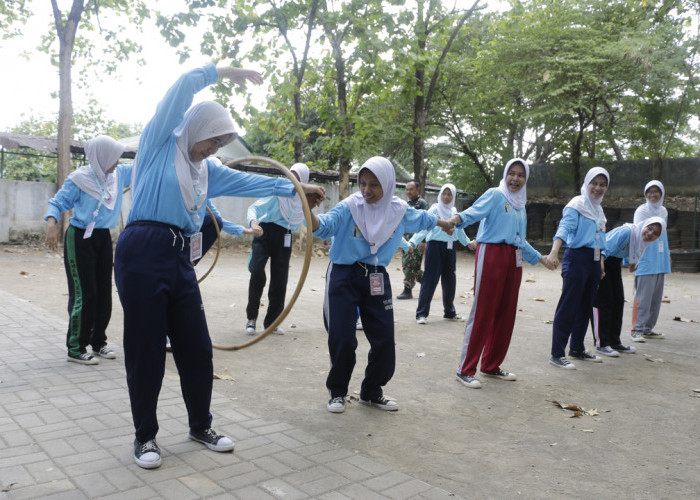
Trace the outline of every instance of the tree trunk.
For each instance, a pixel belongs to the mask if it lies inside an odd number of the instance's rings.
[[[349,195],[349,173],[351,166],[351,159],[348,155],[348,144],[352,135],[352,131],[347,118],[347,82],[345,76],[345,63],[341,48],[340,43],[334,40],[333,49],[335,61],[338,102],[338,112],[342,127],[339,162],[340,179],[339,186],[339,195],[341,200]]]
[[[414,178],[418,180],[420,184],[420,191],[423,196],[425,192],[425,183],[427,176],[424,165],[425,147],[423,132],[424,133],[426,115],[425,108],[424,86],[425,84],[425,72],[423,67],[417,67],[414,74],[415,80],[414,114],[413,127],[413,164]],[[425,48],[425,40],[419,40],[418,44],[420,52],[424,54]]]
[[[301,128],[302,114],[301,108],[300,85],[298,85],[294,93],[293,99],[295,114],[296,124],[293,143],[294,151],[294,162],[299,163],[303,161],[303,140]]]

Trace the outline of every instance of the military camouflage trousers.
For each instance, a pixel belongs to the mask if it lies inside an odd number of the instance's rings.
[[[404,252],[402,260],[402,268],[404,276],[404,287],[411,289],[415,286],[416,282],[422,282],[423,272],[421,268],[423,254],[419,251],[414,249],[413,253]]]

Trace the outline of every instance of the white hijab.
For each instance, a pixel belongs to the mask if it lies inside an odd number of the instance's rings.
[[[659,238],[666,231],[666,223],[664,218],[656,216],[653,216],[640,222],[632,224],[627,223],[625,225],[630,227],[631,230],[629,246],[629,254],[628,259],[630,264],[636,264],[642,256],[646,248],[651,242],[645,242],[641,234],[644,227],[657,223],[661,225],[661,232]]]
[[[304,219],[304,215],[302,201],[298,193],[294,197],[290,198],[286,197],[278,197],[278,200],[280,212],[283,218],[292,226],[300,224]],[[308,183],[310,174],[308,166],[303,163],[297,163],[292,166],[290,170],[298,174],[301,183]]]
[[[645,185],[644,193],[646,199],[646,194],[650,187],[655,186],[659,188],[661,192],[661,196],[658,202],[652,203],[646,200],[646,203],[640,206],[635,213],[634,218],[635,223],[643,221],[651,217],[657,216],[666,219],[668,215],[667,209],[663,205],[665,194],[665,190],[662,183],[657,180],[652,180]]]
[[[213,101],[204,101],[190,108],[185,115],[182,121],[174,131],[176,138],[175,168],[180,187],[180,191],[186,208],[190,213],[195,213],[206,201],[207,195],[208,172],[206,159],[196,162],[192,160],[189,153],[192,147],[198,142],[215,137],[226,136],[221,145],[222,147],[231,142],[238,136],[229,114],[223,106]]]
[[[352,194],[345,200],[349,206],[354,221],[364,237],[369,243],[371,254],[376,254],[381,246],[391,238],[408,208],[408,204],[394,195],[396,182],[394,167],[388,159],[376,156],[367,160],[362,166],[358,173],[358,180],[364,169],[371,171],[380,182],[383,192],[382,198],[374,204],[367,204],[359,191]]]
[[[125,146],[108,136],[100,135],[86,142],[84,148],[89,165],[81,167],[68,176],[83,192],[98,200],[102,200],[102,204],[110,211],[114,208],[117,198],[117,190],[118,186],[116,173],[105,174],[119,159],[125,150]]]
[[[520,163],[524,166],[526,175],[526,182],[528,181],[529,175],[529,165],[523,160],[519,158],[515,158],[508,161],[504,169],[503,176],[498,188],[506,198],[508,202],[514,209],[519,210],[525,206],[527,197],[526,194],[526,183],[522,187],[521,189],[516,192],[510,192],[506,183],[506,178],[511,166],[515,163]]]
[[[580,190],[581,195],[574,197],[566,206],[574,209],[585,217],[598,222],[600,226],[598,230],[605,231],[605,224],[607,220],[602,209],[601,204],[603,196],[596,200],[590,197],[587,187],[597,175],[605,175],[609,186],[610,176],[606,169],[599,167],[594,167],[589,170],[585,177],[584,182]]]
[[[456,198],[456,188],[452,183],[448,183],[443,185],[438,195],[438,199],[437,203],[433,204],[432,208],[436,208],[440,219],[446,220],[450,218],[458,212],[454,206]],[[442,202],[442,193],[448,188],[452,194],[452,199],[451,203],[447,204]]]

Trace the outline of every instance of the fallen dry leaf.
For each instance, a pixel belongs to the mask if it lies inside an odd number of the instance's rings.
[[[582,432],[592,433],[595,431],[592,429],[582,429]]]
[[[696,389],[693,389],[693,392],[700,393],[700,388]]]
[[[542,298],[534,298],[531,300],[542,302],[546,302],[546,299]]]
[[[295,328],[297,327],[296,324],[293,323],[288,326],[291,328]]]
[[[416,354],[416,357],[425,357],[425,353],[424,352],[420,352]]]
[[[597,416],[601,413],[596,409],[587,410],[579,405],[573,404],[563,404],[555,400],[551,400],[552,403],[560,408],[565,410],[569,410],[575,412],[569,418],[579,417],[583,415],[593,416]]]
[[[643,355],[647,361],[663,363],[663,359],[659,358],[655,358],[647,354],[643,354]]]
[[[213,378],[215,379],[222,380],[226,380],[235,381],[234,377],[229,373],[228,369],[224,368],[221,373],[222,374],[216,374],[215,372]]]
[[[544,320],[543,323],[546,324],[553,324],[553,320]]]
[[[671,301],[667,299],[664,299],[660,302],[665,303],[671,303]]]
[[[525,282],[530,283],[535,283],[536,281],[532,279],[528,279],[526,280],[525,281]]]
[[[29,275],[28,274],[26,271],[20,271],[19,274],[25,276]]]
[[[687,322],[693,323],[697,323],[697,321],[692,319],[682,318],[684,317],[675,316],[673,319],[674,321]]]

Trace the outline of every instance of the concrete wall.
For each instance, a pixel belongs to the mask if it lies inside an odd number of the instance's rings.
[[[36,182],[31,182],[7,180],[0,180],[0,242],[7,242],[13,240],[20,239],[22,234],[36,234],[44,231],[43,217],[47,208],[47,201],[56,191],[55,184]]]
[[[667,160],[662,170],[650,160],[633,160],[621,162],[593,164],[582,167],[581,176],[582,180],[589,168],[598,165],[602,166],[608,170],[611,176],[611,180],[608,193],[613,196],[620,197],[640,197],[647,182],[653,179],[662,180],[667,194],[678,196],[694,196],[696,192],[700,191],[700,157]],[[567,197],[578,193],[580,186],[573,186],[573,171],[570,166],[564,166],[553,164],[537,164],[531,166],[527,188],[529,196],[558,196]]]

